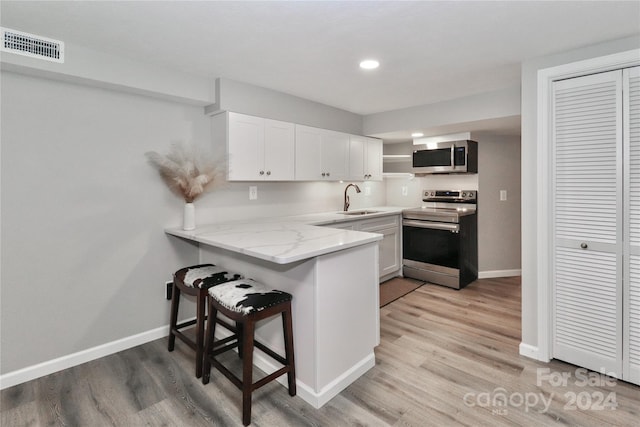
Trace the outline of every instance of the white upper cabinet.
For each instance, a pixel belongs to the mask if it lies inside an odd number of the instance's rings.
[[[350,162],[349,173],[350,180],[382,180],[382,140],[368,137],[352,135],[350,136],[349,155]]]
[[[295,180],[340,180],[347,179],[349,172],[349,135],[344,133],[332,131],[300,125],[295,125]]]
[[[264,155],[264,167],[266,179],[277,180],[293,180],[295,176],[294,172],[295,160],[295,125],[292,123],[273,120],[265,119],[264,136],[264,146],[265,150]]]
[[[231,112],[212,117],[213,127],[212,131],[214,140],[226,145],[228,157],[228,181],[303,181],[382,180],[382,141],[378,139],[352,135],[345,133]]]
[[[230,181],[278,180],[283,181],[294,179],[294,151],[295,147],[294,136],[294,124],[228,112],[228,132],[227,141],[229,170],[228,177]]]

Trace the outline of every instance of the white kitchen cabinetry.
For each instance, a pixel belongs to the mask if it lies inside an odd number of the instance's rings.
[[[382,140],[363,136],[351,135],[349,147],[349,175],[351,180],[374,180],[378,181],[382,180]]]
[[[383,240],[379,242],[379,272],[380,282],[382,282],[396,276],[400,275],[401,261],[401,231],[400,227],[401,221],[400,214],[381,217],[364,220],[357,220],[347,221],[329,225],[328,227],[376,233],[384,235]]]
[[[552,356],[596,371],[604,370],[614,376],[636,384],[640,383],[640,67],[563,80],[553,83],[552,142],[554,167],[552,180],[554,238],[552,264],[553,287],[552,292],[553,322]]]
[[[229,168],[228,177],[229,181],[251,181],[270,180],[285,181],[294,179],[294,163],[295,137],[294,124],[229,112],[227,116],[227,126],[228,130],[227,143]]]
[[[301,125],[295,125],[295,180],[322,180],[337,181],[347,179],[349,172],[349,134]]]

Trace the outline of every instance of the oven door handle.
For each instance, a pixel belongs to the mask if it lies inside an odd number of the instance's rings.
[[[402,221],[403,226],[409,226],[419,228],[432,229],[450,231],[454,233],[458,233],[460,228],[459,224],[455,224],[443,223],[426,221],[406,220]]]

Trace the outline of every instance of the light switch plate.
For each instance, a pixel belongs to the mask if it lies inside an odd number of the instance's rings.
[[[507,190],[500,190],[500,201],[506,201],[507,199]]]

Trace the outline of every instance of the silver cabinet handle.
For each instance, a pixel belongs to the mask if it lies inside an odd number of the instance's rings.
[[[323,172],[322,175],[322,177],[325,177],[326,175],[327,174]]]
[[[268,175],[271,175],[271,172],[269,171],[268,170],[266,174]]]
[[[261,170],[259,173],[260,175],[264,175],[264,171]]]
[[[329,177],[330,175],[329,171],[328,173],[327,171],[326,176]]]
[[[588,244],[583,242],[583,243],[580,244],[580,248],[585,249],[589,248],[588,247]]]

